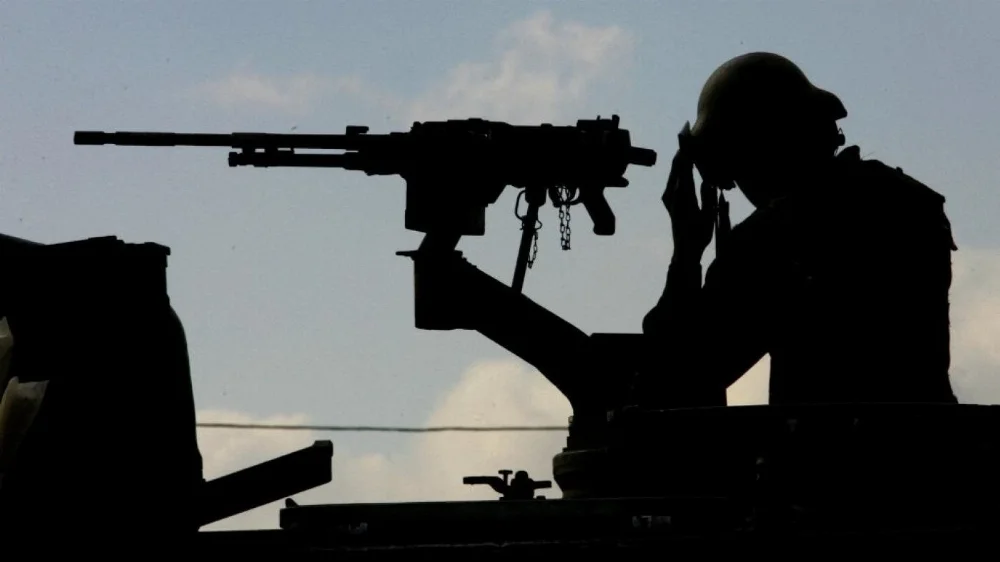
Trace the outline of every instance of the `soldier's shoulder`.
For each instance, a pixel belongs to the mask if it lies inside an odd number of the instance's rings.
[[[941,232],[953,250],[957,250],[950,222],[944,209],[945,199],[944,195],[906,173],[899,167],[893,167],[879,160],[861,158],[858,147],[853,146],[844,150],[838,157],[846,170],[848,178],[861,185],[866,203],[878,209],[891,210],[891,216],[916,218],[932,230]]]
[[[902,196],[937,205],[943,205],[945,201],[945,196],[923,182],[904,172],[903,168],[896,166],[892,166],[880,160],[862,158],[859,146],[850,146],[841,151],[837,156],[837,160],[849,179],[863,184],[873,192],[880,191],[895,198]]]

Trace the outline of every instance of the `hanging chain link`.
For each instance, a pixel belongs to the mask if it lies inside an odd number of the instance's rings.
[[[529,269],[532,268],[537,256],[538,250],[538,240],[539,236],[538,232],[541,227],[540,221],[533,235],[532,248],[531,253],[529,257],[527,262],[527,266]]]
[[[536,224],[532,236],[532,247],[529,255],[527,259],[527,268],[532,268],[537,257],[539,232],[543,225],[540,220],[536,220]],[[525,227],[525,216],[519,213],[519,205],[521,200],[525,195],[525,190],[523,190],[519,193],[515,203],[514,214],[521,222],[521,230],[523,231]]]
[[[570,224],[571,220],[570,201],[572,194],[571,189],[561,186],[558,190],[559,201],[553,201],[553,204],[559,207],[560,234],[560,240],[561,248],[565,251],[570,250],[571,230]],[[539,231],[542,226],[542,222],[538,220],[532,236],[532,246],[530,254],[527,260],[527,268],[532,268],[537,258],[538,248]],[[520,199],[524,194],[523,190],[518,196],[518,200],[515,204],[515,216],[522,220],[522,230],[524,229],[523,216],[519,214],[518,210]]]
[[[570,192],[568,188],[563,187],[559,189],[560,199],[559,213],[560,227],[560,238],[561,246],[564,251],[570,250],[570,244],[571,230],[570,225],[571,215],[569,202]]]

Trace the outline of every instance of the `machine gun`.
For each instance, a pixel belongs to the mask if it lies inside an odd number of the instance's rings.
[[[348,127],[345,134],[269,134],[263,133],[197,134],[77,131],[73,141],[78,145],[179,146],[223,146],[235,149],[229,156],[229,165],[267,167],[327,167],[362,171],[369,175],[400,175],[406,182],[405,227],[426,234],[417,251],[397,252],[414,260],[415,328],[429,330],[476,330],[537,369],[571,402],[576,437],[593,433],[588,428],[606,425],[607,411],[615,406],[638,364],[638,335],[588,334],[526,297],[521,291],[531,243],[536,234],[538,211],[548,196],[556,206],[583,204],[593,221],[595,234],[605,236],[615,233],[615,217],[604,196],[604,188],[629,186],[624,174],[630,164],[654,166],[656,152],[632,146],[629,131],[620,128],[617,114],[609,119],[579,120],[575,126],[523,126],[477,119],[415,123],[410,131],[375,135],[362,126]],[[485,234],[485,208],[496,202],[506,186],[520,187],[528,208],[521,218],[523,231],[512,286],[508,286],[469,264],[456,247],[462,236]],[[297,152],[306,150],[344,150],[342,154]]]
[[[537,232],[538,211],[548,195],[556,207],[582,203],[593,221],[593,233],[604,236],[615,234],[615,217],[603,193],[606,187],[625,187],[629,184],[623,175],[630,164],[652,166],[656,160],[655,151],[631,146],[629,131],[620,128],[617,114],[610,119],[579,120],[575,126],[527,126],[477,119],[467,119],[414,123],[410,131],[370,135],[366,126],[349,126],[344,134],[272,134],[266,133],[188,134],[151,132],[116,132],[76,131],[74,141],[78,145],[177,146],[223,146],[238,149],[229,154],[229,166],[339,168],[362,171],[369,175],[399,175],[406,181],[405,228],[427,234],[433,239],[449,240],[468,235],[479,236],[485,233],[485,207],[495,203],[507,185],[522,189],[528,208],[520,217],[523,229],[512,286],[520,292],[529,263],[529,250]],[[303,153],[296,150],[344,150],[342,154]]]

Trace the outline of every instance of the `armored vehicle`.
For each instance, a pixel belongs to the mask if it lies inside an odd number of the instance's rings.
[[[135,554],[141,547],[176,554],[339,559],[401,558],[449,553],[496,557],[587,552],[637,556],[682,555],[866,552],[874,545],[912,553],[937,545],[955,551],[986,552],[985,540],[996,527],[999,410],[985,405],[837,404],[802,406],[718,406],[649,411],[630,405],[629,384],[643,363],[644,346],[641,334],[585,333],[520,293],[539,207],[549,198],[557,207],[584,203],[598,235],[614,234],[615,217],[601,194],[606,187],[627,187],[626,166],[655,164],[655,152],[634,147],[616,118],[581,121],[575,127],[523,127],[475,119],[416,124],[410,132],[375,136],[356,126],[343,135],[190,134],[78,132],[76,144],[230,146],[230,166],[321,166],[403,176],[407,185],[406,226],[427,235],[418,250],[400,253],[414,261],[415,327],[430,330],[476,330],[533,366],[569,399],[573,412],[564,449],[553,452],[553,475],[562,497],[535,496],[553,485],[520,471],[469,477],[455,485],[488,485],[498,492],[497,501],[300,505],[289,498],[280,513],[280,530],[204,531],[205,525],[331,482],[333,445],[329,440],[209,482],[202,475],[184,330],[170,303],[166,282],[168,248],[154,243],[127,243],[112,236],[49,245],[0,236],[0,314],[7,322],[0,415],[0,524],[8,551]],[[484,210],[508,185],[523,189],[522,241],[510,287],[471,265],[456,248],[461,236],[484,234]],[[347,150],[344,154],[297,154],[307,148]]]

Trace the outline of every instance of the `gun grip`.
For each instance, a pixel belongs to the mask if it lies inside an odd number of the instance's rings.
[[[594,234],[602,236],[614,235],[616,228],[616,218],[605,197],[603,189],[591,189],[589,190],[583,190],[581,194],[581,200],[592,220],[594,225],[593,230]]]

